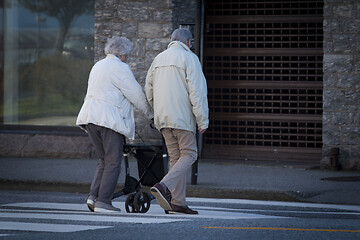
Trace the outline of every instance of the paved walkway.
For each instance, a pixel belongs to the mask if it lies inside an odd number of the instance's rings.
[[[188,196],[199,197],[232,198],[237,198],[263,200],[296,201],[301,201],[321,203],[360,205],[360,172],[319,170],[308,165],[279,163],[275,164],[263,162],[228,162],[200,160],[197,185],[190,185],[190,170],[189,175]],[[55,191],[87,192],[97,164],[97,159],[46,159],[24,158],[0,158],[0,189],[34,190]],[[137,163],[135,159],[130,159],[130,175],[138,179]],[[125,177],[123,166],[119,181],[119,189],[123,183]],[[331,180],[343,180],[341,181],[329,181]]]

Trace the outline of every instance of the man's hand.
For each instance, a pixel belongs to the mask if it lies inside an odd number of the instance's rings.
[[[202,134],[207,130],[205,129],[198,128],[198,131]]]

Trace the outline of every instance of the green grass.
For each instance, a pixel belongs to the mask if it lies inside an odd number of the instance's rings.
[[[60,95],[49,95],[44,98],[40,103],[36,97],[30,98],[26,98],[19,100],[19,119],[22,120],[26,119],[43,117],[65,115],[65,116],[70,115],[77,115],[81,107],[82,102],[75,102],[71,99],[67,99]]]

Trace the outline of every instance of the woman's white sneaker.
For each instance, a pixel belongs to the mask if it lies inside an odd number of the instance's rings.
[[[89,195],[89,196],[86,203],[87,203],[87,205],[90,211],[94,212],[94,207],[96,199],[96,197],[92,195]]]
[[[118,213],[122,211],[120,209],[115,207],[110,204],[107,204],[102,202],[96,201],[95,203],[94,212],[103,213]]]

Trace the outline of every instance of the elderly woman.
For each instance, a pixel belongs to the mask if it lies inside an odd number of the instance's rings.
[[[89,209],[96,212],[117,212],[121,210],[114,207],[111,202],[112,198],[119,176],[123,152],[124,136],[133,140],[135,135],[134,106],[150,119],[153,117],[152,113],[147,103],[143,90],[136,80],[130,68],[126,63],[132,47],[131,43],[127,38],[115,36],[107,40],[105,47],[106,58],[99,61],[94,65],[89,75],[87,93],[84,102],[77,119],[76,124],[86,131],[100,159],[91,185],[90,192],[87,202]]]

